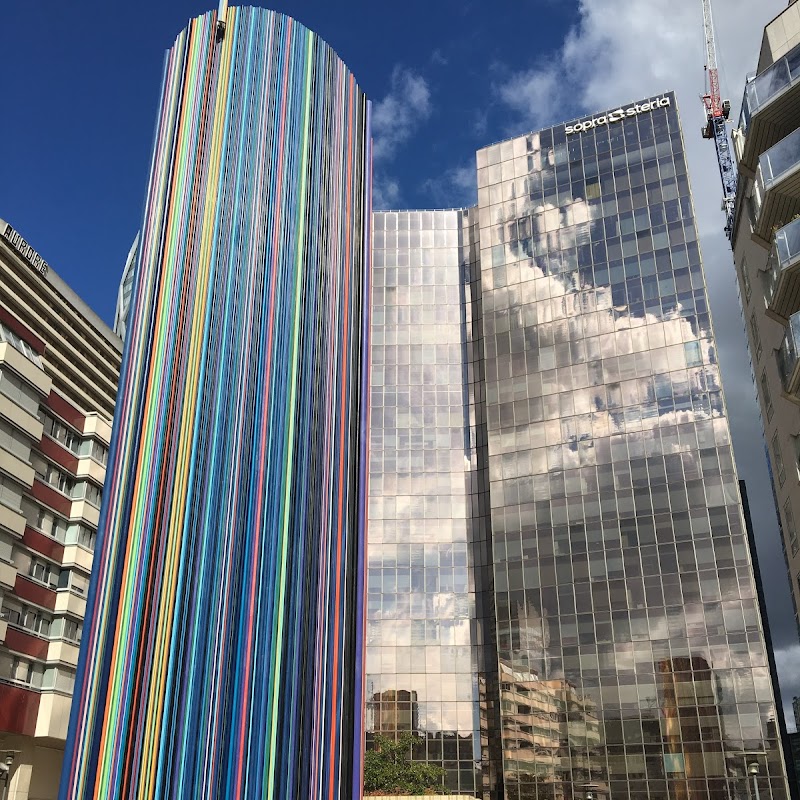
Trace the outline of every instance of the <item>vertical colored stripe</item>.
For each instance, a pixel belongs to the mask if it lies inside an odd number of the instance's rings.
[[[193,20],[168,52],[98,542],[61,785],[60,798],[350,798],[360,795],[363,722],[364,577],[369,266],[369,105],[347,69],[328,46],[300,24],[272,11],[230,8],[225,38],[218,39],[214,12]]]

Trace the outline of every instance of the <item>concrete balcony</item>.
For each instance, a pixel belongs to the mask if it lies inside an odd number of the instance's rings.
[[[0,416],[22,430],[30,437],[32,441],[37,443],[41,440],[43,431],[43,424],[36,416],[20,406],[4,397],[0,405]]]
[[[0,363],[6,365],[24,380],[31,384],[42,397],[47,397],[52,387],[52,380],[41,367],[34,363],[10,344],[6,342],[0,342]]]
[[[52,662],[57,661],[76,668],[79,654],[79,646],[71,642],[62,639],[60,640],[51,641],[48,648],[47,657],[48,662]]]
[[[96,413],[87,414],[83,432],[85,436],[92,436],[98,439],[107,445],[110,443],[112,430],[111,423],[104,417]]]
[[[0,587],[8,590],[12,590],[16,583],[17,569],[14,565],[4,561],[0,561]]]
[[[81,519],[86,520],[92,527],[96,528],[99,521],[99,508],[84,500],[77,500],[72,503],[71,509],[70,518],[74,520]]]
[[[800,125],[800,46],[797,46],[746,85],[739,121],[740,145],[737,149],[740,169],[751,177],[758,164],[759,155]]]
[[[22,538],[26,524],[26,520],[23,514],[19,511],[2,504],[0,504],[0,528],[10,532],[19,538]]]
[[[62,566],[76,566],[89,574],[91,571],[93,560],[93,553],[83,547],[76,545],[66,545],[63,552],[62,561]]]
[[[5,620],[0,620],[0,644],[3,644],[5,641],[6,635],[8,628],[8,622]]]
[[[753,238],[765,247],[771,247],[774,234],[777,228],[783,227],[800,214],[800,127],[761,155],[753,187],[752,203],[753,217]]]
[[[80,457],[75,475],[79,478],[88,477],[92,479],[97,483],[101,485],[105,482],[106,468],[95,460],[89,457]]]
[[[784,396],[800,405],[800,313],[796,313],[790,317],[785,333],[783,342],[777,353],[778,366],[782,381]]]
[[[767,304],[766,314],[785,326],[794,313],[800,311],[800,219],[796,219],[776,232],[775,243],[768,262],[768,268],[765,274],[767,285],[765,289],[765,300]]]
[[[75,594],[68,590],[58,590],[56,594],[56,598],[54,610],[55,614],[63,614],[67,613],[82,619],[85,617],[86,605],[86,599]]]
[[[5,473],[11,477],[26,488],[30,488],[33,484],[34,476],[34,471],[30,464],[23,461],[8,451],[0,449],[0,472]]]
[[[71,701],[70,696],[54,692],[43,691],[41,694],[35,732],[35,737],[61,740],[66,740]]]

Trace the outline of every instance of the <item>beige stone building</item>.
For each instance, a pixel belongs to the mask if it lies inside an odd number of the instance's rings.
[[[797,356],[800,343],[800,132],[800,5],[792,4],[765,27],[756,75],[746,85],[739,122],[732,136],[739,174],[732,242],[756,388],[758,394],[792,592],[796,623],[800,604],[800,541],[797,534],[800,523],[800,363]]]
[[[56,797],[79,650],[109,446],[121,356],[121,340],[71,291],[28,242],[10,225],[0,219],[0,764],[0,796],[13,800],[48,800]]]

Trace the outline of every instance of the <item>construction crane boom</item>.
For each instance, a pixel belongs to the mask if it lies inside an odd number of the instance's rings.
[[[729,239],[732,234],[737,178],[726,126],[726,122],[730,114],[730,101],[721,99],[721,95],[716,54],[716,46],[711,4],[711,0],[702,0],[704,29],[706,46],[706,64],[705,69],[707,78],[705,92],[702,98],[706,116],[706,124],[702,129],[703,138],[714,139],[723,190],[722,208],[726,215],[725,231]]]

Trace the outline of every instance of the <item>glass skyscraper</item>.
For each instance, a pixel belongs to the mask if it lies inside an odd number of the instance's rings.
[[[761,797],[785,798],[786,786],[771,683],[718,367],[675,97],[671,93],[487,147],[477,153],[478,207],[450,212],[389,212],[374,214],[366,728],[373,732],[417,731],[422,741],[415,756],[442,764],[453,792],[508,800],[748,798],[748,763],[759,762]]]
[[[369,745],[374,732],[392,736],[409,730],[423,739],[415,755],[446,768],[449,788],[469,794],[495,786],[500,761],[489,514],[489,482],[485,416],[478,230],[475,210],[374,213],[371,357],[371,404],[366,716]]]

